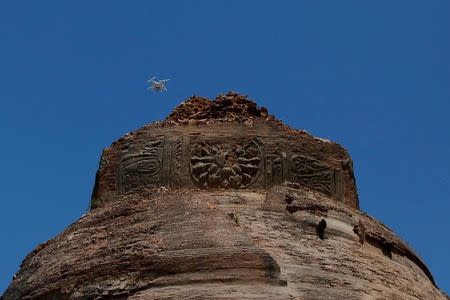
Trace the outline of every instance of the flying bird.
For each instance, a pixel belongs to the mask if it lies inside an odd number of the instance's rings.
[[[147,88],[150,90],[150,89],[154,91],[154,92],[158,92],[167,91],[165,84],[165,83],[170,80],[168,79],[157,80],[156,77],[152,77],[151,79],[147,80],[147,83],[151,85]]]

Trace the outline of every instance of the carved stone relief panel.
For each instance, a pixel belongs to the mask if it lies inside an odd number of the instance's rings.
[[[132,153],[126,154],[121,160],[119,171],[119,192],[124,193],[137,188],[145,186],[159,186],[161,179],[160,173],[162,166],[162,151],[163,141],[160,139],[152,141],[145,144],[142,150]]]
[[[180,137],[175,140],[172,144],[171,175],[170,182],[175,186],[180,186],[182,183],[182,169],[183,139]]]
[[[286,161],[286,155],[284,152],[280,152],[274,149],[268,148],[264,149],[265,167],[265,184],[267,188],[269,188],[274,185],[280,184],[284,182],[284,165]]]
[[[204,141],[191,146],[190,170],[192,179],[197,186],[204,188],[222,187],[237,188],[243,188],[247,187],[256,181],[261,172],[262,164],[262,154],[259,146],[255,141],[251,140],[242,144],[214,144],[210,145]]]
[[[303,185],[330,195],[332,194],[332,172],[331,168],[327,165],[316,160],[305,156],[297,155],[293,155],[291,158],[291,170],[293,174],[293,180]]]
[[[142,142],[128,147],[120,161],[118,173],[118,183],[119,193],[125,193],[144,186],[155,187],[166,185],[173,187],[189,186],[193,183],[197,186],[203,188],[229,188],[238,189],[252,186],[269,188],[275,185],[282,184],[285,180],[292,181],[341,200],[344,192],[344,186],[342,172],[316,159],[296,153],[290,154],[283,151],[278,143],[264,143],[256,138],[244,140],[228,139],[225,143],[223,139],[213,138],[205,139],[198,136],[192,139],[181,136],[167,138],[161,137],[153,137],[151,141]],[[108,163],[102,160],[102,164]]]
[[[290,169],[292,173],[292,180],[302,185],[326,194],[332,196],[334,196],[340,199],[342,197],[343,183],[340,170],[333,169],[326,164],[309,157],[301,155],[292,155],[290,161]]]

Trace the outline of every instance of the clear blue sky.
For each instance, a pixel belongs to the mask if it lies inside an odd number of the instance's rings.
[[[261,1],[136,1],[11,1],[0,2],[0,188],[0,291],[5,289],[24,257],[40,243],[55,236],[87,210],[100,152],[118,137],[151,121],[163,119],[179,102],[193,94],[210,97],[232,90],[247,94],[289,125],[338,142],[348,149],[354,160],[362,209],[387,225],[409,243],[425,261],[442,289],[450,292],[450,223],[449,219],[450,201],[450,1]],[[147,91],[145,81],[151,75],[170,78],[168,93],[154,94]]]

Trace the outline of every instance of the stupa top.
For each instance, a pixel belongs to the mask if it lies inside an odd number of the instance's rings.
[[[316,138],[302,130],[291,129],[246,96],[231,92],[224,95],[220,95],[213,101],[203,97],[193,96],[180,104],[173,111],[163,122],[154,122],[126,135],[114,143],[102,153],[91,202],[91,208],[101,207],[105,202],[116,201],[118,195],[129,193],[138,193],[144,189],[163,187],[168,188],[217,189],[268,189],[275,185],[286,184],[308,189],[313,193],[320,193],[355,208],[359,207],[352,162],[346,150],[337,144],[324,139]]]

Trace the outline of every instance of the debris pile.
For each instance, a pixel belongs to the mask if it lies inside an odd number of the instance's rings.
[[[275,120],[274,116],[268,114],[267,108],[262,107],[258,107],[256,103],[252,101],[245,96],[230,91],[224,95],[220,95],[213,101],[203,97],[193,96],[176,107],[172,113],[164,120],[164,125],[197,124],[195,125],[223,122],[231,122],[236,121],[243,123],[251,124],[255,120]]]

